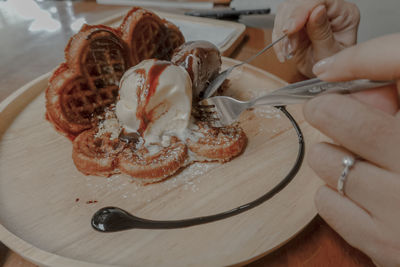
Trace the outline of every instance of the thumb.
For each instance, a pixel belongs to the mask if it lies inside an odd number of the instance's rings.
[[[314,8],[309,17],[306,27],[308,36],[312,44],[315,57],[315,61],[332,55],[340,50],[340,48],[333,35],[333,34],[325,5],[319,5],[315,8]]]

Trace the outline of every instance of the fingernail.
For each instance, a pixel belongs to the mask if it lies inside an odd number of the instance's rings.
[[[285,25],[283,28],[283,33],[287,34],[292,32],[294,30],[295,26],[295,22],[293,20],[289,20]]]
[[[285,58],[286,58],[289,53],[290,49],[289,51],[290,47],[290,43],[288,39],[289,38],[285,38],[283,41],[282,46],[283,50],[282,53]]]
[[[293,58],[297,44],[296,40],[295,39],[291,39],[287,38],[286,40],[285,38],[285,44],[284,42],[285,48],[285,59],[287,60],[291,60],[289,59]]]
[[[292,53],[297,49],[297,40],[296,38],[292,38],[290,39],[289,40],[290,44],[290,48],[289,52]]]
[[[288,38],[285,38],[283,41],[282,47],[283,51],[282,52],[282,56],[283,56],[285,61],[288,60],[289,60],[293,57],[294,51],[294,49],[292,45],[292,41]]]
[[[278,52],[277,55],[277,57],[280,63],[284,63],[285,61],[285,56],[282,56],[284,55],[280,52]]]
[[[293,57],[294,51],[293,44],[292,46],[292,42],[290,39],[288,43],[287,50],[286,59],[289,60]]]
[[[314,65],[312,70],[313,72],[316,76],[320,76],[329,70],[330,67],[334,61],[334,56],[330,56],[332,57],[328,57],[319,61]]]

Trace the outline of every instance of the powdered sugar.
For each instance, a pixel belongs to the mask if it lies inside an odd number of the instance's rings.
[[[100,137],[107,133],[111,133],[110,140],[115,140],[119,135],[121,131],[121,127],[119,122],[117,118],[115,116],[115,107],[114,105],[106,109],[104,114],[100,116],[97,117],[100,121],[98,124],[98,131],[95,136],[97,138],[102,138]]]

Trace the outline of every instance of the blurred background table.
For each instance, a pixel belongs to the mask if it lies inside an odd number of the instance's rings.
[[[123,6],[99,5],[94,1],[48,1],[19,0],[15,1],[0,1],[0,79],[2,83],[0,90],[0,101],[28,82],[41,75],[50,71],[63,61],[63,50],[68,40],[80,27],[84,23],[92,23],[122,11],[127,11],[130,7]],[[300,234],[276,251],[253,262],[248,265],[253,267],[264,266],[374,266],[369,258],[350,246],[327,225],[318,215]],[[261,16],[243,17],[240,21],[248,26],[245,32],[245,38],[230,56],[236,59],[243,60],[254,54],[271,41],[271,34],[273,22],[273,16]],[[304,79],[295,69],[293,63],[280,64],[274,54],[270,52],[257,58],[252,64],[273,74],[291,83]],[[13,267],[17,266],[26,267],[35,265],[25,260],[2,244],[0,242],[0,266]],[[164,10],[162,11],[182,13],[182,11],[172,10]]]

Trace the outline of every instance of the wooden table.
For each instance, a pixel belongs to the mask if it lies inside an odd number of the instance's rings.
[[[48,1],[36,3],[32,0],[23,2],[16,1],[0,2],[0,36],[2,36],[0,43],[0,79],[2,83],[0,90],[0,102],[14,91],[26,83],[41,75],[50,71],[63,60],[63,49],[70,36],[75,33],[77,24],[73,22],[84,20],[91,23],[129,8],[118,6],[101,6],[92,1],[73,2],[67,1]],[[369,258],[349,245],[324,222],[318,215],[298,236],[276,251],[248,265],[253,267],[264,266],[374,266]],[[271,29],[268,24],[254,26],[254,22],[246,30],[246,38],[230,56],[239,60],[248,58],[271,41]],[[254,60],[252,64],[271,73],[289,82],[293,82],[304,79],[295,69],[293,63],[280,64],[273,53],[267,53]],[[4,246],[0,242],[0,265],[5,267],[18,266],[24,267],[35,266]]]

